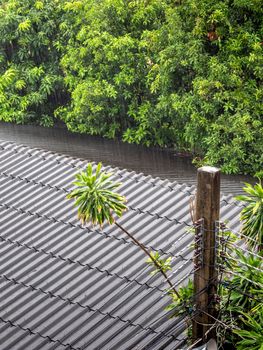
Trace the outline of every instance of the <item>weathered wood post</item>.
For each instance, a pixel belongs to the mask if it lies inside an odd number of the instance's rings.
[[[204,343],[210,339],[216,337],[216,332],[214,328],[208,332],[217,317],[217,313],[214,300],[217,290],[217,272],[215,264],[216,260],[216,223],[219,219],[220,205],[220,170],[209,166],[205,166],[198,169],[197,182],[197,189],[195,210],[196,230],[196,240],[199,250],[195,258],[196,271],[194,277],[194,290],[196,310],[196,316],[193,321],[193,342],[201,338],[200,344]]]

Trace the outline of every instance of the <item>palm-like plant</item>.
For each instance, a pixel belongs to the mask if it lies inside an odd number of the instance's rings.
[[[243,310],[243,312],[247,312],[254,308],[263,297],[263,291],[261,287],[263,284],[263,262],[261,257],[251,254],[247,255],[238,249],[233,250],[237,256],[235,263],[232,263],[232,268],[234,271],[234,277],[229,279],[229,281],[224,281],[230,286],[231,294],[227,293],[227,297],[230,302],[229,306],[229,310],[233,313],[240,314]]]
[[[75,204],[78,208],[78,217],[82,222],[84,224],[90,221],[95,225],[98,224],[102,227],[106,220],[109,224],[114,224],[122,230],[148,257],[148,261],[155,267],[156,271],[161,273],[169,285],[173,293],[180,299],[180,296],[174,287],[171,281],[168,277],[166,273],[170,268],[170,258],[166,259],[161,259],[159,255],[160,254],[149,252],[147,248],[131,234],[126,230],[114,219],[114,214],[119,218],[126,209],[127,211],[126,198],[113,191],[120,186],[120,183],[115,183],[109,179],[112,174],[101,171],[102,163],[98,163],[95,173],[93,175],[92,165],[88,164],[86,170],[79,173],[76,176],[77,181],[73,182],[76,188],[66,197],[69,199],[75,198]]]
[[[83,171],[76,175],[77,181],[73,184],[78,187],[72,191],[66,198],[76,198],[75,204],[78,208],[78,216],[83,224],[90,221],[95,225],[98,224],[102,226],[106,220],[111,225],[114,221],[113,214],[115,213],[119,217],[121,216],[123,211],[127,209],[125,202],[125,198],[114,191],[120,184],[111,182],[108,178],[112,175],[101,171],[102,164],[100,162],[97,167],[94,176],[91,163],[88,165],[86,171]]]
[[[241,219],[243,222],[242,233],[250,239],[249,244],[253,249],[257,249],[262,252],[263,248],[263,189],[261,183],[259,183],[254,186],[250,185],[251,184],[246,183],[243,189],[249,195],[243,195],[236,197],[239,200],[243,201],[248,205],[241,211]]]
[[[241,319],[244,324],[245,329],[239,329],[234,331],[240,338],[236,345],[238,350],[263,350],[263,303],[260,303],[255,307],[248,313],[241,313],[242,315]]]

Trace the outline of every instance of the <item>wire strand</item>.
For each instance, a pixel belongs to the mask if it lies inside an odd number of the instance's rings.
[[[239,274],[232,271],[226,270],[225,271],[223,264],[222,267],[225,273],[239,277],[242,279],[243,279],[263,289],[263,284],[253,281],[250,279],[246,277],[242,274]]]
[[[252,251],[246,249],[241,246],[238,245],[233,242],[230,244],[232,245],[236,248],[242,250],[244,252],[254,256],[263,261],[263,257],[260,255]]]
[[[240,260],[238,260],[238,264],[240,264],[244,266],[246,266],[250,268],[260,272],[263,273],[263,269],[261,269],[252,265],[247,263]],[[226,258],[236,262],[236,259],[232,258],[228,253]]]

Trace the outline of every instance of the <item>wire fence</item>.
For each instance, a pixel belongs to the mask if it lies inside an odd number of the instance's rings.
[[[240,320],[246,311],[246,307],[250,312],[251,305],[262,303],[262,299],[259,296],[261,291],[262,298],[263,284],[263,257],[258,252],[251,248],[251,244],[260,244],[255,239],[243,235],[241,231],[233,230],[224,223],[220,222],[216,222],[216,244],[214,248],[216,249],[216,258],[215,267],[218,273],[218,293],[222,293],[219,297],[219,309],[217,317],[215,321],[219,324],[221,328],[219,334],[226,334],[226,332],[240,331]],[[227,319],[227,323],[221,320]],[[223,337],[223,338],[222,342],[226,339]],[[222,346],[219,344],[219,348]]]
[[[207,310],[199,309],[195,304],[198,297],[210,288],[211,283],[215,283],[214,279],[206,279],[206,287],[197,293],[194,290],[190,296],[183,300],[183,295],[181,302],[177,304],[173,311],[178,314],[179,312],[186,314],[188,329],[188,345],[187,350],[193,349],[204,341],[203,337],[194,340],[190,335],[191,321],[199,322],[196,316],[202,314],[208,316],[211,322],[202,325],[207,327],[206,336],[215,329],[218,336],[218,348],[220,349],[226,337],[226,334],[241,330],[239,323],[240,315],[237,310],[233,306],[233,300],[238,297],[244,303],[244,298],[254,303],[262,303],[263,289],[263,277],[260,282],[254,278],[255,274],[262,277],[263,273],[263,258],[260,253],[252,249],[250,243],[256,244],[256,240],[252,238],[244,236],[242,232],[233,230],[224,223],[220,222],[215,222],[215,230],[206,230],[202,219],[192,225],[192,231],[196,231],[191,244],[190,243],[174,255],[173,261],[178,257],[182,259],[181,264],[168,275],[170,279],[184,269],[187,263],[192,263],[192,268],[190,272],[176,281],[173,285],[174,288],[180,288],[186,285],[186,280],[193,279],[199,275],[199,270],[204,267],[203,254],[205,250],[214,250],[216,254],[215,262],[208,267],[215,269],[217,273],[217,293],[207,306]],[[215,244],[210,247],[204,247],[203,237],[204,233],[212,233],[216,235]],[[218,310],[215,317],[207,311],[210,307],[214,307],[215,303]],[[161,296],[171,296],[172,288],[168,288]],[[244,290],[242,283],[246,283],[245,285],[247,289]],[[191,250],[191,256],[189,256],[189,250]],[[172,246],[177,246],[175,242]],[[240,302],[236,299],[236,303]]]

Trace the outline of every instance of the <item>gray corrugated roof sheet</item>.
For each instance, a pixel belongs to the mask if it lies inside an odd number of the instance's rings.
[[[162,350],[183,348],[185,323],[182,318],[170,318],[171,312],[164,311],[165,306],[169,304],[169,298],[163,295],[167,286],[160,276],[150,276],[150,267],[146,266],[144,254],[115,226],[105,226],[102,230],[91,226],[83,227],[76,218],[76,211],[73,207],[73,203],[64,198],[71,188],[75,173],[86,166],[87,162],[42,150],[32,149],[9,142],[0,142],[0,296],[1,300],[0,319],[0,336],[1,350],[10,350],[121,349],[139,349]],[[191,223],[189,208],[189,199],[194,193],[194,188],[114,168],[104,167],[113,173],[112,179],[122,182],[119,192],[127,197],[129,209],[119,221],[125,228],[129,230],[150,249],[174,256],[174,268],[177,272],[170,277],[174,283],[184,280],[192,270],[191,261],[192,252],[191,245],[193,236],[185,230]],[[221,208],[222,220],[228,220],[230,225],[238,229],[240,206],[229,197],[222,197]]]

